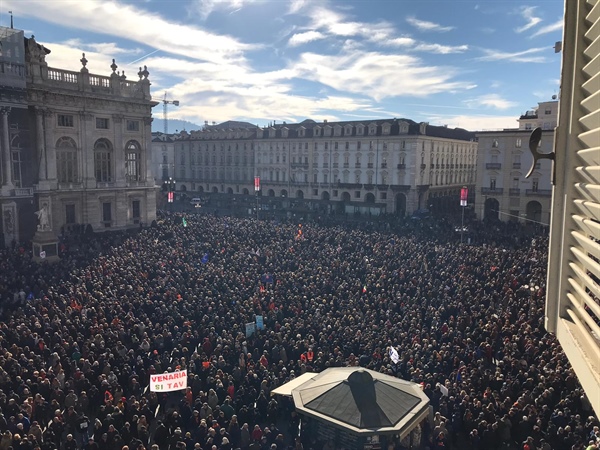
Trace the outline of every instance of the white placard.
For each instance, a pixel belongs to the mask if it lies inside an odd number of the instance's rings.
[[[175,372],[159,374],[150,375],[150,391],[155,392],[167,392],[186,389],[187,387],[187,370],[181,370]]]

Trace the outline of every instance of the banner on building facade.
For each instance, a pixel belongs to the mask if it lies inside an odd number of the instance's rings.
[[[254,176],[254,184],[255,190],[256,192],[260,191],[260,177],[256,176],[255,178]]]
[[[461,188],[460,199],[460,206],[465,207],[467,206],[468,194],[468,189],[467,187],[463,187]]]

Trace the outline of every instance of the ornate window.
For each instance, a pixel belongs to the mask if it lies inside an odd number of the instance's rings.
[[[94,146],[94,172],[96,181],[101,182],[113,182],[113,148],[111,143],[106,139],[102,138],[97,140]]]
[[[77,150],[75,141],[69,137],[61,137],[57,142],[56,147],[57,169],[58,183],[72,183],[78,181],[77,158]]]
[[[141,152],[139,143],[135,141],[128,141],[126,148],[126,177],[128,181],[139,181],[142,179],[141,174]]]

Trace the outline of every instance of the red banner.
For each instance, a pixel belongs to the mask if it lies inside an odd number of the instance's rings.
[[[465,207],[467,206],[468,193],[468,189],[467,187],[463,187],[461,188],[460,199],[460,206]]]
[[[174,193],[172,192],[168,192],[168,203],[173,203],[174,197]]]
[[[260,177],[256,176],[254,179],[254,183],[255,191],[260,191]]]

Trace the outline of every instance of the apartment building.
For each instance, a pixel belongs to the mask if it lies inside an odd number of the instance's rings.
[[[523,114],[518,120],[519,128],[496,131],[484,131],[476,133],[478,142],[477,193],[475,203],[475,211],[478,218],[488,220],[517,221],[548,226],[550,222],[550,213],[552,191],[551,187],[552,163],[546,159],[537,162],[530,178],[525,177],[533,164],[533,157],[529,149],[529,140],[532,130],[538,127],[542,129],[542,139],[537,150],[543,153],[551,153],[554,145],[554,131],[557,119],[558,101],[553,100],[546,102],[539,102],[538,107]]]
[[[247,124],[223,124],[181,134],[182,138],[175,143],[175,172],[179,189],[237,196],[254,196],[254,176],[261,177],[261,195],[284,206],[300,202],[312,209],[328,212],[377,214],[394,213],[402,216],[416,210],[431,207],[445,209],[453,202],[458,205],[461,186],[475,186],[477,147],[474,134],[465,130],[436,126],[404,119],[332,122],[307,120],[300,123],[273,123],[263,128]]]

